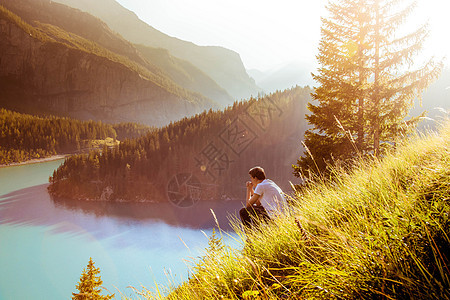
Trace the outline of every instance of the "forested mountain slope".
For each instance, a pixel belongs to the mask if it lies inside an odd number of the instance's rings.
[[[59,154],[78,153],[104,145],[112,146],[123,139],[140,136],[156,129],[141,124],[129,123],[121,123],[112,125],[96,121],[83,121],[66,118],[61,118],[53,116],[39,117],[15,112],[0,108],[0,165],[22,162],[27,160],[44,158],[53,155]]]
[[[248,170],[257,164],[264,167],[269,177],[279,183],[285,191],[289,191],[292,170],[291,166],[302,152],[300,142],[306,127],[304,116],[311,89],[297,87],[290,90],[275,93],[262,98],[237,103],[223,111],[208,111],[191,118],[186,118],[140,138],[125,141],[115,148],[69,158],[53,175],[50,190],[53,195],[79,199],[100,199],[114,201],[171,201],[180,206],[189,206],[200,200],[240,199],[245,196],[245,183],[248,179]]]
[[[14,112],[3,109],[0,109],[0,164],[7,164],[19,162],[32,159],[47,157],[53,155],[79,151],[84,148],[88,148],[93,140],[103,140],[110,138],[111,142],[115,142],[116,134],[114,128],[110,125],[92,121],[86,122],[64,118],[48,117],[43,118]]]

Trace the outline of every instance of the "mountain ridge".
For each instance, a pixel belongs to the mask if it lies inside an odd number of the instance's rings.
[[[222,107],[232,104],[233,100],[226,90],[219,86],[213,79],[189,62],[175,57],[166,49],[160,48],[155,48],[147,46],[134,44],[135,48],[139,51],[144,58],[152,62],[153,65],[160,69],[177,84],[185,88],[199,93],[217,102]]]
[[[151,47],[168,49],[171,54],[181,59],[189,61],[209,76],[228,92],[235,100],[256,96],[261,90],[247,73],[241,59],[239,54],[231,50],[218,46],[199,46],[191,42],[185,41],[165,34],[159,31],[150,25],[139,19],[135,13],[125,8],[115,1],[111,0],[92,1],[80,0],[56,0],[61,3],[86,11],[103,20],[112,29],[134,44],[140,44]],[[110,8],[106,11],[104,7]]]
[[[48,14],[54,4],[56,8],[70,15],[72,19],[77,17],[79,13],[98,25],[103,26],[100,20],[80,11],[49,1],[37,0],[32,2],[24,0],[18,1],[4,0],[1,7],[1,61],[0,78],[2,95],[0,102],[4,107],[28,113],[33,110],[84,119],[97,119],[110,122],[135,121],[156,126],[166,125],[173,120],[198,113],[205,109],[217,108],[218,104],[197,93],[185,90],[174,83],[164,74],[153,73],[135,61],[131,61],[127,57],[108,50],[95,43],[51,24],[43,23],[42,11]],[[8,8],[25,15],[27,22]],[[33,20],[33,10],[38,17]],[[151,117],[148,112],[154,112]],[[130,44],[131,49],[136,49]]]

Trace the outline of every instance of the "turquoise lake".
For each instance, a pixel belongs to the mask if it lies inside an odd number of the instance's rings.
[[[169,203],[151,204],[137,204],[71,201],[66,199],[53,199],[47,192],[48,178],[63,161],[58,160],[49,162],[19,166],[0,168],[0,300],[41,299],[70,299],[82,272],[91,256],[100,272],[104,287],[111,293],[115,293],[118,299],[123,295],[133,298],[137,298],[131,286],[139,290],[144,286],[151,289],[157,284],[161,287],[167,287],[170,282],[175,285],[188,278],[193,259],[197,259],[208,245],[208,238],[216,224],[210,209],[215,213],[221,228],[229,229],[228,216],[237,216],[237,210],[243,205],[239,201],[217,202],[201,202],[189,208],[179,208]],[[233,234],[223,233],[225,243],[240,248],[240,243]]]

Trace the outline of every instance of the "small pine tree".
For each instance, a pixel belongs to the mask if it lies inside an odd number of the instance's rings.
[[[222,237],[218,236],[217,235],[215,229],[213,229],[213,231],[211,235],[208,239],[208,246],[205,250],[205,254],[201,259],[201,260],[204,264],[208,264],[219,261],[221,257],[221,252],[224,248],[225,246],[222,241]],[[194,268],[194,271],[200,272],[202,268]],[[198,265],[201,266],[202,264]]]
[[[207,250],[206,248],[207,253],[214,254],[215,254],[220,251],[224,248],[224,246],[222,242],[222,238],[217,236],[215,229],[214,227],[213,230],[211,237],[209,237],[208,246]]]
[[[79,282],[76,286],[79,292],[77,293],[72,293],[72,300],[108,300],[113,298],[115,294],[104,296],[100,295],[101,290],[101,286],[103,282],[100,275],[97,275],[100,273],[100,269],[95,267],[91,257],[87,266],[83,271]]]

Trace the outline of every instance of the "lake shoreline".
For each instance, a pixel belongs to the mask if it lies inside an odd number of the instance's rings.
[[[0,164],[0,168],[4,168],[18,166],[41,163],[53,161],[66,158],[66,157],[71,156],[68,154],[62,154],[58,155],[55,155],[43,158],[39,158],[27,160],[22,162],[16,162],[8,164]]]

